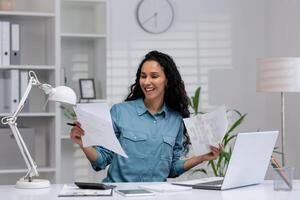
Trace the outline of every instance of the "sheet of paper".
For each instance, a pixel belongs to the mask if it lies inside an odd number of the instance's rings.
[[[217,146],[218,143],[221,143],[223,138],[226,133],[228,126],[228,122],[227,118],[225,105],[219,107],[213,111],[205,114],[198,115],[188,118],[183,119],[189,135],[191,140],[193,150],[195,154],[199,155],[210,152],[210,145]]]
[[[81,124],[82,129],[84,130],[85,134],[82,138],[83,145],[84,147],[100,145],[122,156],[127,157],[126,153],[125,153],[120,144],[115,134],[113,129],[111,117],[109,107],[107,103],[102,102],[100,103],[81,103],[77,105],[74,109],[75,113],[76,113],[77,119]]]
[[[83,189],[81,189],[74,185],[64,185],[58,196],[60,197],[64,197],[81,196],[111,196],[112,194],[112,189],[102,190]]]

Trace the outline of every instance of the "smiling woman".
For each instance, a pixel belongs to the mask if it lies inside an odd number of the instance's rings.
[[[167,85],[167,80],[165,75],[161,67],[158,62],[154,61],[147,61],[143,65],[139,82],[142,90],[145,96],[144,102],[146,106],[152,114],[157,113],[160,109],[160,107],[163,103],[166,85]]]
[[[80,123],[76,123],[76,126],[72,128],[71,133],[72,140],[79,145],[90,161],[93,167],[96,171],[104,169],[109,165],[107,177],[103,180],[106,182],[134,182],[165,181],[169,177],[176,177],[191,168],[204,161],[216,159],[220,152],[220,148],[213,148],[210,153],[203,155],[195,156],[186,160],[179,159],[188,151],[189,138],[183,124],[182,118],[189,117],[188,103],[188,99],[183,81],[175,63],[171,57],[163,53],[156,51],[151,51],[144,57],[137,70],[135,83],[131,85],[129,94],[124,102],[114,105],[111,109],[112,120],[115,133],[125,151],[128,155],[128,159],[120,156],[100,146],[83,148],[81,138],[84,132],[80,127]]]

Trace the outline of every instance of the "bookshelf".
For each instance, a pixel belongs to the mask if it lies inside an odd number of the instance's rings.
[[[8,10],[0,10],[0,21],[8,21],[12,23],[20,24],[20,65],[0,65],[0,82],[3,77],[3,72],[10,70],[31,70],[35,71],[40,81],[48,83],[54,86],[61,85],[66,85],[72,87],[79,98],[78,78],[92,78],[95,80],[97,99],[106,99],[106,56],[107,34],[107,19],[108,1],[104,0],[16,0],[14,9]],[[46,97],[39,89],[33,88],[29,96],[29,110],[21,113],[18,119],[18,127],[25,127],[34,128],[35,151],[33,156],[38,166],[38,170],[40,174],[40,178],[47,179],[52,183],[59,183],[70,182],[76,179],[76,165],[78,168],[78,158],[82,155],[78,152],[78,148],[68,139],[69,129],[64,123],[69,120],[64,117],[63,113],[58,104],[49,101],[44,109],[44,104]],[[9,168],[0,168],[0,184],[13,184],[26,173],[26,169],[19,166],[13,166]],[[8,112],[4,112],[0,110],[0,118],[11,114]],[[5,88],[0,86],[0,97],[6,93]],[[17,145],[11,148],[14,151],[19,151]],[[1,128],[9,128],[2,125]],[[4,160],[0,157],[1,162]]]
[[[20,28],[20,65],[0,64],[0,81],[4,80],[4,72],[11,70],[20,70],[25,71],[34,70],[39,78],[40,82],[46,82],[52,85],[58,85],[58,67],[55,56],[57,49],[55,45],[55,41],[57,37],[55,30],[55,26],[57,22],[57,12],[54,8],[56,0],[47,1],[43,0],[19,0],[15,2],[15,7],[10,10],[0,10],[0,21],[7,21],[11,23],[19,24]],[[32,88],[29,98],[29,110],[22,112],[17,122],[22,134],[22,128],[33,128],[34,132],[32,137],[34,149],[31,153],[38,166],[40,177],[48,179],[52,182],[56,182],[57,179],[56,174],[59,170],[59,166],[57,160],[58,153],[56,148],[58,135],[57,130],[57,113],[56,104],[51,102],[45,106],[46,96],[37,88]],[[0,184],[13,184],[26,173],[25,162],[20,159],[21,166],[12,166],[0,168]],[[8,89],[4,86],[0,87],[0,96],[5,97]],[[7,153],[19,151],[16,143],[12,148],[7,149]],[[0,111],[0,117],[9,116],[11,112],[4,112]],[[9,128],[1,124],[1,130]],[[5,158],[0,158],[1,162],[5,162]],[[2,133],[1,137],[6,138]],[[21,99],[23,94],[19,94]]]
[[[73,88],[79,98],[80,97],[79,82],[79,78],[93,78],[95,82],[97,100],[93,100],[90,102],[95,102],[106,98],[106,56],[107,34],[107,13],[108,1],[100,0],[61,0],[60,7],[60,59],[62,83]],[[69,134],[71,127],[67,126],[66,123],[72,121],[64,116],[61,110],[61,152],[62,154],[61,159],[61,172],[65,175],[61,176],[60,182],[65,183],[71,182],[75,180],[92,180],[91,177],[94,177],[88,162],[81,151],[78,146],[73,144],[69,138]]]

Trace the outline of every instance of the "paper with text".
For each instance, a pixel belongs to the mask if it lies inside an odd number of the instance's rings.
[[[103,190],[85,189],[81,189],[76,186],[72,185],[67,185],[65,184],[61,190],[58,196],[61,197],[65,197],[82,196],[112,196],[112,189]]]
[[[85,134],[82,138],[82,142],[84,147],[100,145],[122,156],[127,157],[118,140],[113,129],[111,117],[108,104],[103,102],[99,103],[82,103],[78,104],[74,108],[77,118],[81,125],[81,127],[84,131]]]
[[[183,119],[188,133],[190,137],[194,153],[198,155],[204,154],[210,152],[210,145],[215,146],[222,142],[223,137],[226,133],[228,126],[228,122],[227,118],[225,105],[219,107],[213,111],[205,114],[200,114],[193,117]]]

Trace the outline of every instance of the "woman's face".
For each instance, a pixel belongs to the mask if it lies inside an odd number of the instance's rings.
[[[149,101],[162,101],[164,97],[166,85],[167,85],[167,80],[164,72],[162,68],[158,62],[154,61],[146,61],[143,65],[141,71],[139,82],[142,90],[145,96],[145,100]]]

